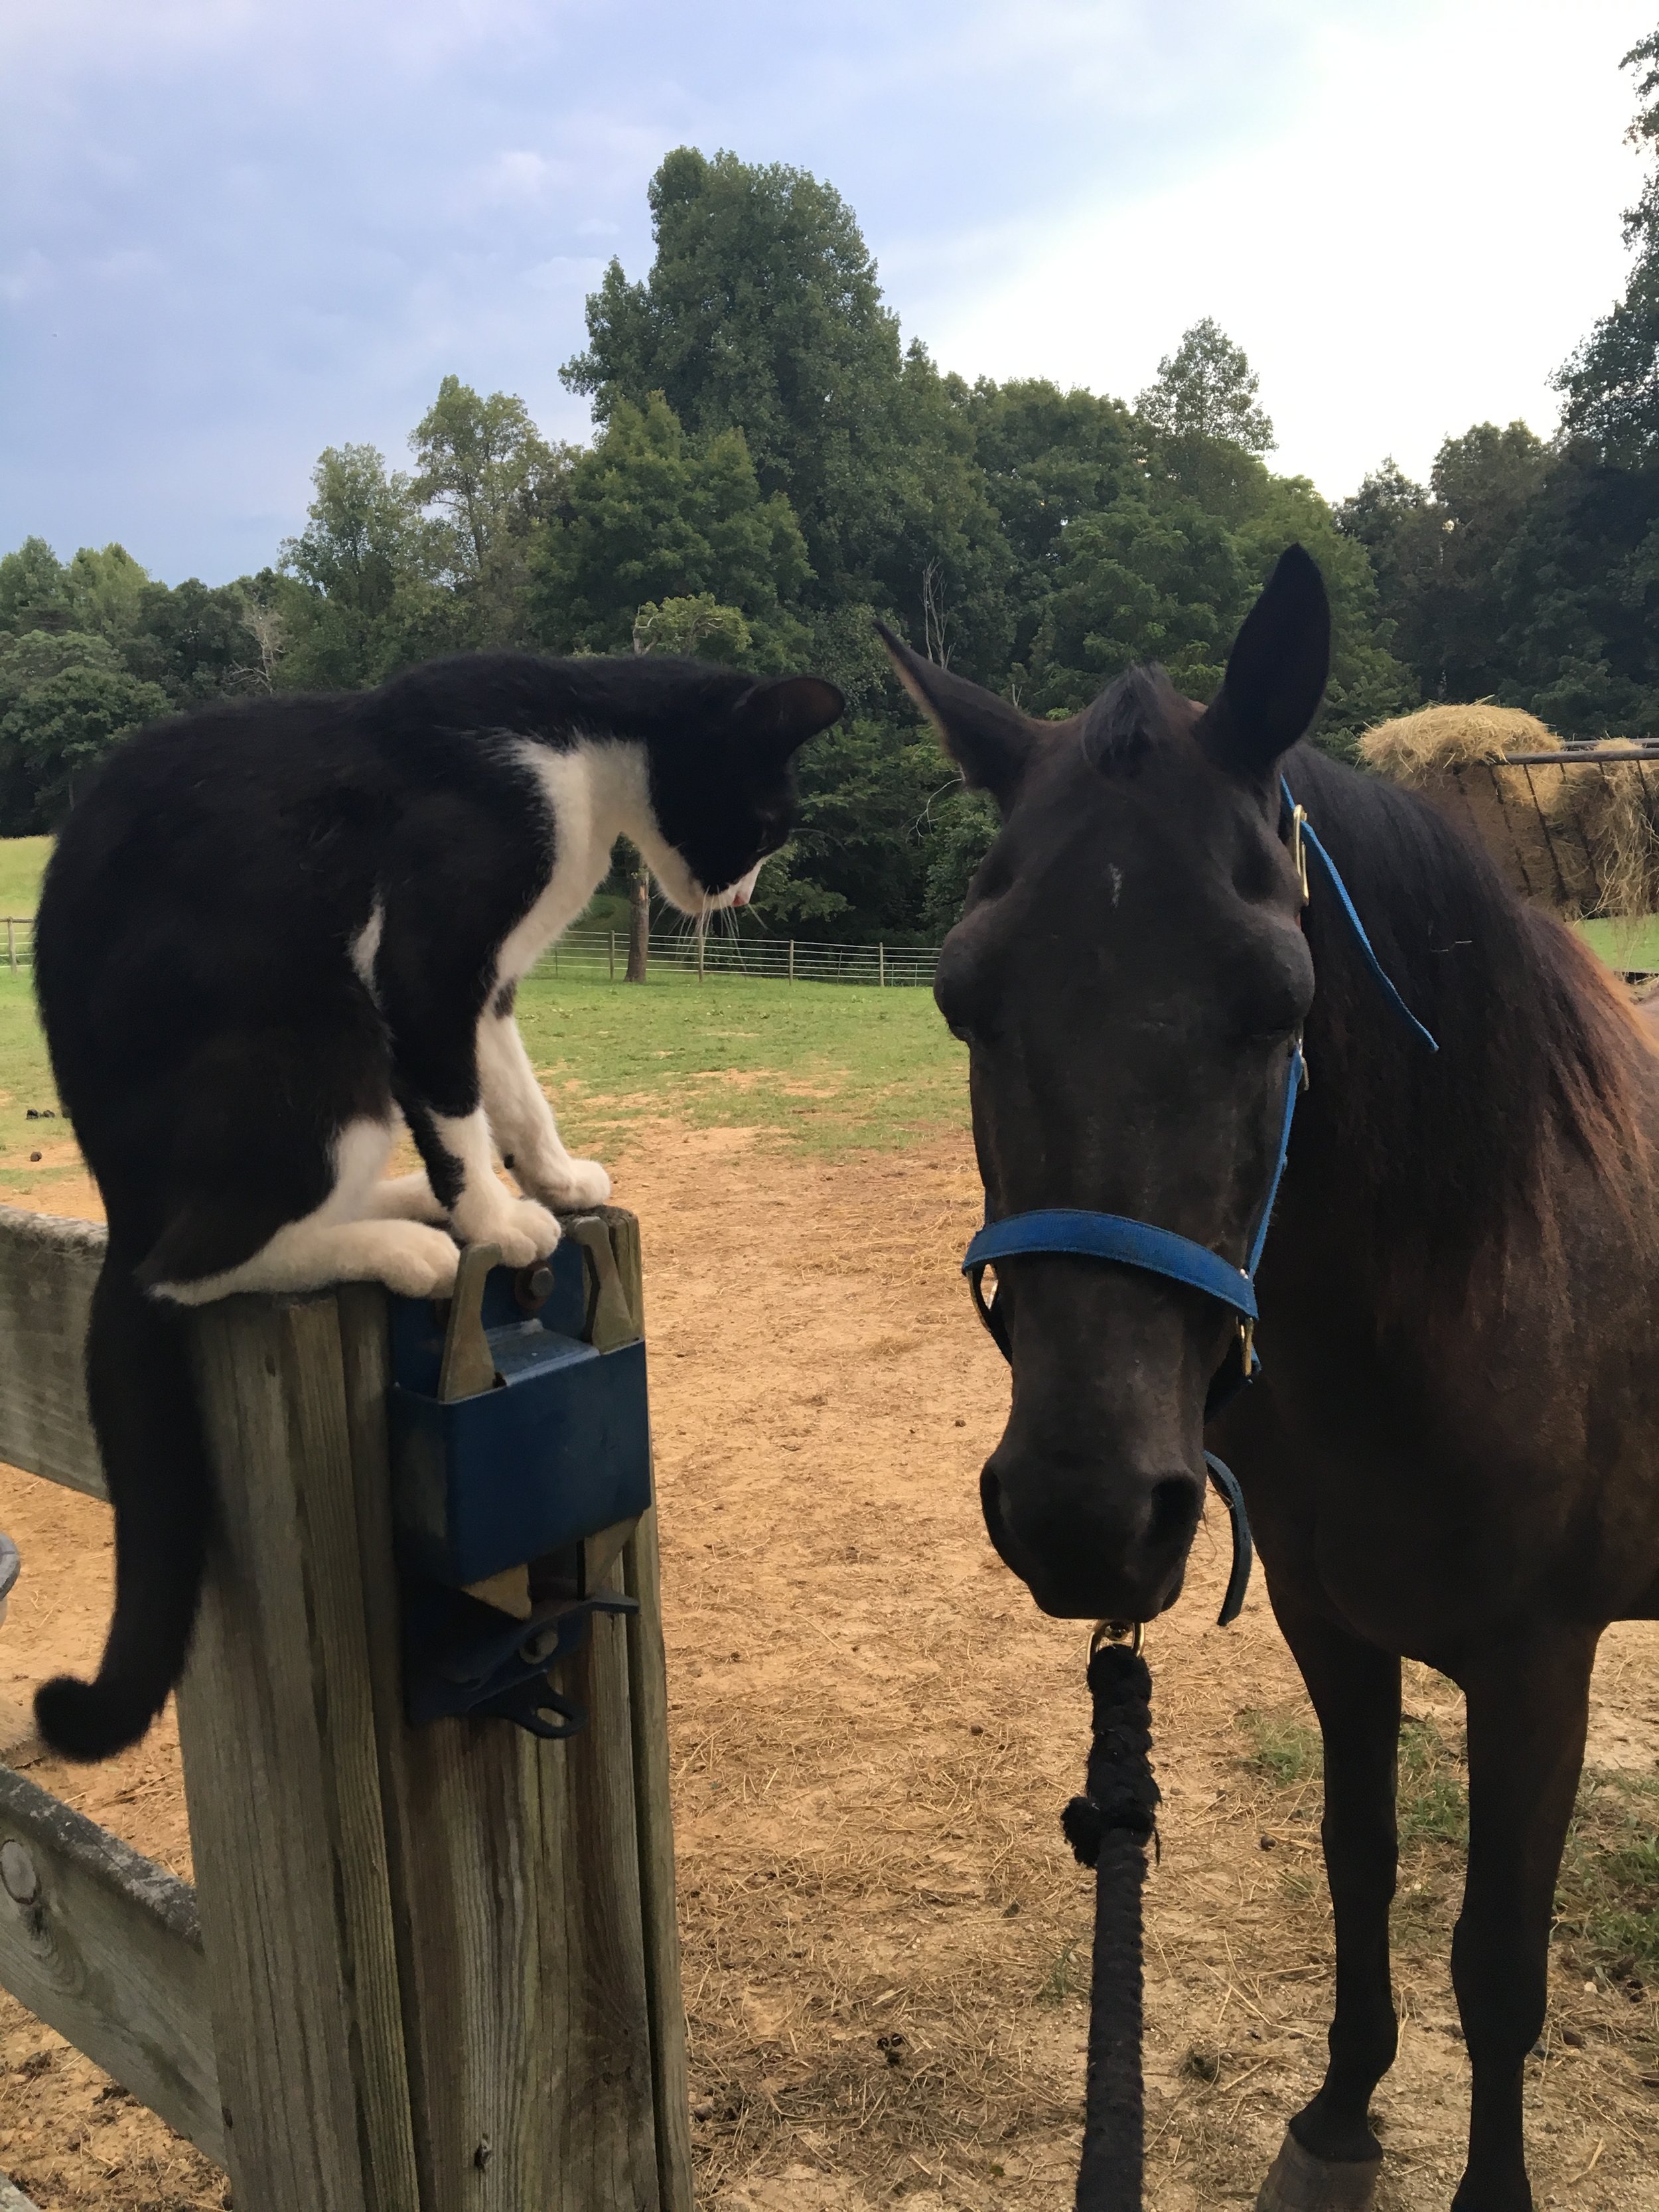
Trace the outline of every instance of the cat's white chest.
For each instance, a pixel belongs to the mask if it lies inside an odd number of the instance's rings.
[[[502,942],[496,968],[496,986],[519,980],[542,953],[584,910],[609,868],[611,848],[622,823],[648,815],[648,781],[643,749],[635,744],[581,741],[562,751],[526,739],[520,755],[532,773],[551,817],[555,861],[550,875],[531,908]]]

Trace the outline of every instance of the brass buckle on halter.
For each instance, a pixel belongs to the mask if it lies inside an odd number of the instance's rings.
[[[1305,809],[1298,803],[1292,805],[1291,823],[1290,853],[1299,882],[1302,906],[1306,907],[1310,902],[1310,890],[1307,854],[1302,830],[1309,818]]]
[[[1239,1337],[1241,1341],[1243,1370],[1246,1381],[1250,1377],[1254,1352],[1254,1332],[1255,1324],[1254,1317],[1241,1317],[1238,1322]]]
[[[1128,1643],[1133,1656],[1141,1656],[1145,1644],[1145,1623],[1103,1619],[1096,1623],[1091,1633],[1089,1646],[1090,1660],[1104,1644]]]

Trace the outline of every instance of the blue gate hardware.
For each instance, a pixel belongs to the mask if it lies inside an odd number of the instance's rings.
[[[652,1494],[644,1346],[621,1285],[607,1227],[598,1216],[572,1220],[550,1261],[517,1272],[501,1267],[495,1246],[463,1251],[453,1297],[446,1304],[392,1298],[389,1409],[394,1522],[402,1581],[406,1711],[412,1724],[462,1713],[508,1718],[542,1737],[569,1736],[586,1723],[581,1708],[551,1688],[548,1670],[581,1648],[593,1613],[631,1613],[638,1602],[605,1587],[610,1570]]]

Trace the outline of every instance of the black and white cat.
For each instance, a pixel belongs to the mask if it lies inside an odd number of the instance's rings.
[[[110,1238],[88,1331],[88,1396],[116,1519],[115,1613],[96,1681],[58,1678],[37,1692],[36,1719],[47,1744],[72,1758],[102,1759],[143,1735],[182,1668],[199,1594],[210,1492],[182,1342],[182,1310],[238,1291],[297,1290],[374,1279],[408,1296],[441,1296],[453,1282],[459,1241],[496,1243],[514,1265],[547,1255],[560,1235],[553,1212],[602,1203],[611,1187],[604,1168],[567,1153],[513,1018],[517,981],[592,898],[619,833],[632,838],[671,902],[694,916],[744,902],[793,822],[792,756],[842,711],[836,687],[810,675],[765,679],[666,655],[560,661],[502,653],[434,662],[366,695],[276,697],[206,710],[140,732],[113,756],[65,824],[46,873],[36,926],[36,986],[59,1094],[105,1203]],[[384,1176],[392,1145],[406,1126],[425,1165],[414,1176]],[[526,1195],[514,1198],[495,1174],[493,1143]]]

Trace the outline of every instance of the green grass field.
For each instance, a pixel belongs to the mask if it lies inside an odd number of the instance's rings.
[[[966,1115],[965,1054],[947,1034],[927,991],[712,979],[660,971],[645,987],[569,978],[530,978],[520,990],[520,1023],[529,1050],[573,1148],[607,1156],[640,1121],[664,1115],[697,1126],[759,1127],[770,1141],[819,1152],[908,1144]],[[13,976],[0,964],[0,1196],[40,1181],[27,1152],[68,1133],[61,1123],[29,1121],[27,1109],[58,1108],[27,974]]]
[[[53,841],[47,836],[0,840],[0,916],[32,916],[37,907],[40,883]]]
[[[1650,916],[1629,921],[1591,920],[1578,924],[1579,932],[1597,956],[1620,974],[1638,971],[1659,974],[1659,917]]]

